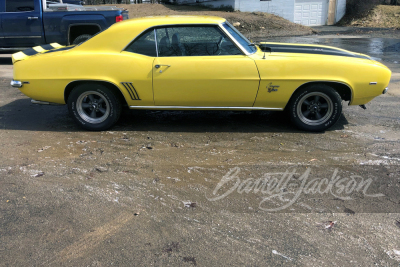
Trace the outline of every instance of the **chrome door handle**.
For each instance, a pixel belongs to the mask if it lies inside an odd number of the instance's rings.
[[[28,20],[37,20],[39,18],[37,17],[28,17]]]
[[[155,69],[156,67],[157,69],[161,67],[162,66],[171,67],[171,65],[162,65],[159,64],[155,65]]]

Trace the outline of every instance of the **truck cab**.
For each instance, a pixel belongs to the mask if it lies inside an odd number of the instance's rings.
[[[128,18],[128,12],[120,8],[107,6],[100,7],[66,4],[59,0],[54,0],[51,2],[43,0],[0,0],[0,18],[1,22],[0,41],[0,50],[20,50],[24,48],[47,44],[56,42],[62,45],[67,45],[76,44],[85,40],[115,23],[124,20]]]
[[[45,42],[43,31],[42,18],[42,6],[40,1],[36,0],[1,0],[0,10],[1,24],[2,25],[1,30],[0,47],[26,47],[44,44]]]

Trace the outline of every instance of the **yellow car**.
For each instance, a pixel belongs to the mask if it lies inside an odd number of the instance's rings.
[[[252,44],[223,18],[202,16],[166,16],[132,19],[116,24],[85,42],[75,46],[61,47],[57,43],[13,54],[14,74],[11,84],[38,104],[67,104],[71,115],[78,124],[87,130],[106,130],[118,121],[123,105],[133,109],[180,110],[287,110],[292,122],[300,129],[310,131],[323,131],[335,124],[342,112],[342,99],[352,105],[364,105],[380,94],[385,93],[392,73],[387,67],[365,55],[327,46],[268,43]]]

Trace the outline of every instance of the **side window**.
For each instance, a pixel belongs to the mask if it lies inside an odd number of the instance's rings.
[[[144,55],[151,57],[157,57],[155,42],[154,29],[152,29],[144,33],[127,47],[125,50],[126,51]]]
[[[21,12],[34,11],[34,0],[6,0],[6,12]]]
[[[242,53],[223,33],[217,26],[175,26],[171,27],[161,28],[156,29],[158,46],[159,57],[194,56],[207,56],[230,55],[242,55]]]

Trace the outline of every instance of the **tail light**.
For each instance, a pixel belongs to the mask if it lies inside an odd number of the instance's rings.
[[[120,22],[123,21],[123,16],[121,15],[117,15],[119,16],[116,16],[115,20],[116,18],[116,22]]]

